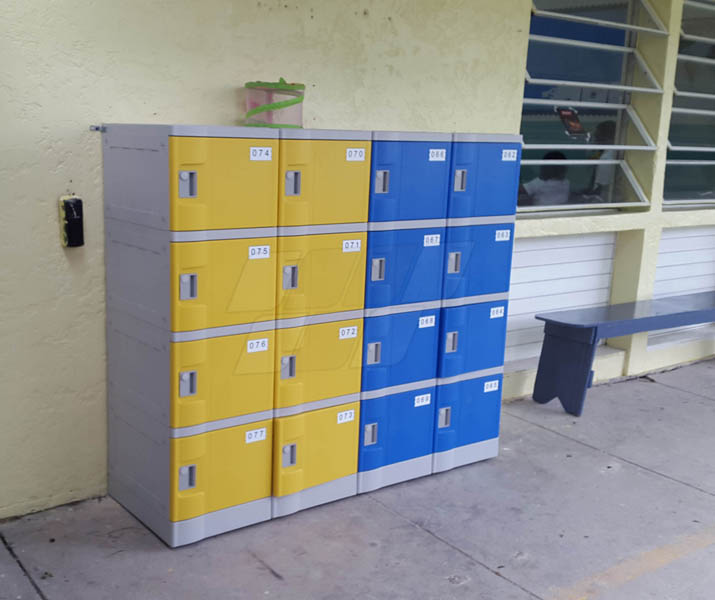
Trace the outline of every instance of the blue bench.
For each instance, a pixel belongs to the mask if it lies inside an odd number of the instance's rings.
[[[536,318],[545,322],[545,334],[533,394],[534,401],[544,404],[558,397],[566,412],[576,416],[581,416],[587,391],[591,385],[593,377],[592,365],[599,340],[643,332],[711,322],[715,321],[715,291],[592,308],[570,310],[536,315]]]

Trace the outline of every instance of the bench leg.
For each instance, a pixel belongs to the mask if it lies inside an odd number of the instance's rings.
[[[550,331],[547,323],[546,332],[543,344],[534,389],[533,398],[536,403],[544,404],[558,397],[565,411],[570,414],[580,416],[582,412],[587,390],[591,383],[593,375],[592,366],[596,348],[596,339],[589,342],[556,335],[554,331]]]

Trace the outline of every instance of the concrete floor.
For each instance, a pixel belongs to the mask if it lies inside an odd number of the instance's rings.
[[[613,600],[667,599],[713,600],[715,590],[715,361],[708,361],[652,377],[596,387],[589,392],[584,415],[579,420],[562,412],[557,400],[544,407],[525,400],[504,407],[500,458],[359,496],[171,551],[111,499],[91,500],[0,523],[0,599],[142,600],[287,598],[291,599],[358,599]]]

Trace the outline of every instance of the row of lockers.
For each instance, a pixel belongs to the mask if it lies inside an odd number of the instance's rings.
[[[427,387],[374,399],[353,402],[284,417],[251,422],[196,435],[171,439],[168,446],[170,492],[167,526],[157,531],[172,546],[186,544],[211,535],[381,487],[496,456],[498,449],[501,373],[486,376],[445,385]],[[127,459],[143,465],[152,461],[145,442],[122,418],[114,417],[113,452],[121,452]],[[110,473],[115,486],[122,485],[122,473]]]
[[[160,410],[153,417],[178,431],[189,432],[229,426],[232,420],[250,415],[283,416],[325,405],[389,395],[407,386],[427,387],[477,372],[502,367],[506,330],[507,300],[503,300],[439,309],[429,309],[322,323],[184,342],[167,343],[162,332],[115,310],[109,313],[108,340],[112,348],[109,376],[112,385],[119,386],[126,402],[137,407],[157,406]]]
[[[215,335],[215,328],[360,310],[503,293],[508,291],[513,239],[513,222],[475,225],[351,233],[170,243],[162,232],[109,219],[107,225],[108,301],[125,311],[151,323],[175,332],[194,332],[194,338]],[[142,293],[150,284],[152,293]]]
[[[315,130],[263,130],[248,128],[109,124],[103,127],[107,216],[148,226],[180,232],[412,220],[457,218],[514,214],[521,147],[520,136]],[[145,176],[128,182],[127,175],[139,171]]]

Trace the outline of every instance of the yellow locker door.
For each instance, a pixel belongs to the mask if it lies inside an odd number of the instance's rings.
[[[280,171],[279,176],[280,188],[278,218],[279,226],[291,226],[367,222],[368,204],[370,179],[371,143],[368,139],[361,140],[335,139],[280,139]],[[281,136],[306,135],[305,131],[297,132],[287,131]]]
[[[277,290],[277,304],[276,317],[280,319],[363,309],[364,304],[365,262],[367,233],[328,234],[282,237],[278,239]]]
[[[360,392],[363,330],[362,319],[349,320],[276,330],[275,375],[275,408],[279,409]]]
[[[273,409],[274,352],[275,332],[271,330],[265,332],[228,336],[171,344],[171,391],[172,395],[171,416],[171,427],[184,427]]]
[[[189,331],[215,327],[273,320],[275,316],[275,300],[276,238],[253,238],[198,242],[171,243],[171,256],[172,331]]]
[[[189,437],[171,439],[171,470],[170,521],[180,521],[218,510],[269,497],[271,493],[272,421],[266,420]]]
[[[277,223],[278,168],[278,150],[279,144],[277,139],[257,139],[198,137],[169,137],[170,229],[177,231],[269,227],[275,227]]]
[[[274,419],[273,492],[274,497],[281,497],[296,493],[309,488],[355,474],[357,470],[359,417],[360,402],[355,402],[286,417]]]

